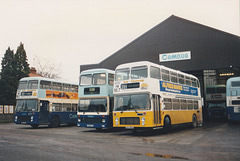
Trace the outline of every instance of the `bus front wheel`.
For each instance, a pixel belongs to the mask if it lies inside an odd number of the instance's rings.
[[[51,119],[50,126],[51,127],[55,128],[59,126],[60,125],[59,118],[57,116],[53,116]]]

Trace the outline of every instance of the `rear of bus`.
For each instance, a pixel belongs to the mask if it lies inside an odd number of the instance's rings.
[[[227,94],[226,101],[227,106],[228,120],[231,121],[240,121],[240,77],[235,77],[227,80],[226,91],[226,96]]]

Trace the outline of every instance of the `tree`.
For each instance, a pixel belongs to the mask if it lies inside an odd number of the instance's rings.
[[[33,60],[34,67],[36,68],[37,72],[37,74],[39,74],[43,76],[44,77],[53,79],[57,79],[61,78],[60,75],[60,65],[58,66],[53,62],[50,61],[46,59],[40,59],[40,57],[36,56],[35,56]]]
[[[16,87],[17,81],[15,77],[15,71],[14,67],[15,65],[14,54],[13,50],[9,49],[11,48],[9,47],[4,56],[1,64],[2,66],[0,76],[1,76],[0,83],[0,100],[1,104],[13,104],[15,103],[15,99]]]
[[[18,85],[19,80],[24,77],[27,77],[30,72],[29,63],[28,65],[27,59],[26,52],[25,52],[23,44],[21,43],[17,50],[16,54],[13,53],[15,52],[9,48],[11,47],[9,47],[4,56],[1,63],[2,67],[0,75],[1,79],[0,80],[0,103],[3,104],[15,104],[16,102],[16,93]]]
[[[29,73],[30,73],[30,69],[27,58],[26,53],[24,47],[24,46],[21,42],[20,45],[17,49],[16,53],[14,57],[14,60],[16,64],[15,65],[16,74],[17,80],[19,80],[24,77],[28,77]]]

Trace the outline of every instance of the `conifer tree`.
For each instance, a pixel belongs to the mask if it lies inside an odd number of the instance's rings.
[[[30,72],[29,63],[28,65],[26,53],[24,49],[24,47],[22,43],[19,44],[21,45],[17,48],[16,55],[9,47],[4,56],[2,60],[2,67],[0,75],[0,104],[11,105],[15,105],[16,101],[16,93],[18,85],[19,80],[24,77],[28,77],[28,75]]]
[[[13,50],[9,49],[11,48],[9,47],[4,56],[1,64],[2,66],[0,76],[1,76],[0,83],[0,100],[1,104],[13,104],[15,103],[16,83],[15,73],[14,66],[15,61],[14,60],[14,54]]]

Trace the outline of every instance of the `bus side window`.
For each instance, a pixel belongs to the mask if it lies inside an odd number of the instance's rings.
[[[72,104],[64,103],[62,107],[62,111],[65,112],[70,112],[72,110],[71,105]]]
[[[179,110],[180,108],[180,104],[179,99],[173,99],[173,110]]]
[[[177,73],[173,72],[170,72],[171,82],[176,83],[178,83],[177,77]]]
[[[180,84],[185,84],[185,82],[184,75],[180,74],[178,74],[178,80]]]
[[[193,101],[193,107],[195,110],[199,108],[198,105],[198,101]]]
[[[61,91],[62,90],[61,87],[62,86],[61,83],[59,83],[53,82],[52,85],[52,90],[57,91]]]
[[[63,84],[63,91],[68,92],[70,92],[71,88],[71,85],[69,84]]]
[[[150,77],[152,78],[161,79],[160,73],[160,69],[156,67],[151,66],[150,69]]]
[[[185,100],[180,100],[181,108],[181,110],[186,110],[187,108],[187,101]]]
[[[72,104],[72,110],[73,112],[77,112],[77,104]]]
[[[186,85],[191,86],[191,82],[190,77],[185,77]]]
[[[187,102],[188,110],[192,110],[193,109],[193,105],[192,100],[187,100]]]
[[[166,81],[170,81],[169,72],[168,70],[162,69],[161,68],[162,79]]]
[[[78,85],[72,85],[71,90],[71,92],[77,93],[78,91]]]
[[[28,89],[38,89],[38,80],[30,80],[28,84]]]
[[[55,112],[60,112],[61,110],[61,104],[59,103],[53,103],[52,106],[52,111]]]
[[[172,99],[170,98],[164,98],[164,101],[163,99],[165,106],[165,110],[172,110]]]
[[[197,80],[193,78],[191,78],[192,84],[193,87],[197,87]]]
[[[51,90],[51,83],[52,82],[48,81],[41,80],[40,83],[40,88],[42,89],[46,89]]]
[[[110,74],[109,72],[108,77],[108,84],[113,86],[114,82],[114,74]]]

